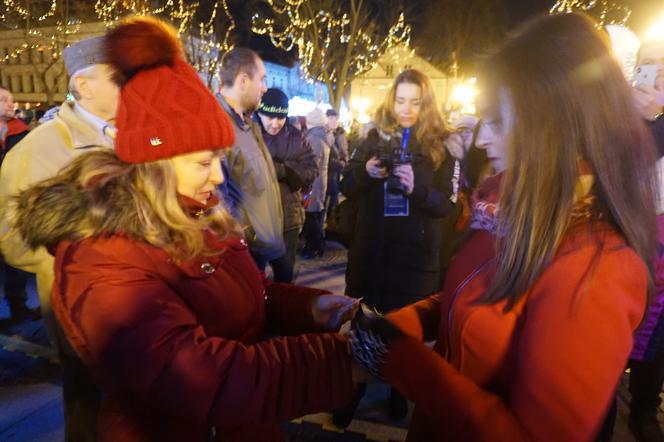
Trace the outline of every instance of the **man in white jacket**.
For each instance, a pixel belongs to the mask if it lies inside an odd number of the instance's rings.
[[[119,97],[119,87],[113,80],[113,72],[102,57],[104,53],[102,49],[103,37],[95,37],[72,44],[63,51],[64,62],[70,77],[69,88],[75,100],[62,104],[55,118],[33,130],[7,154],[0,170],[0,248],[5,259],[11,266],[36,274],[37,286],[45,327],[49,339],[58,352],[64,374],[63,390],[65,410],[65,424],[66,440],[86,441],[95,439],[95,424],[98,402],[97,393],[77,357],[60,331],[50,304],[50,296],[53,279],[53,256],[45,249],[30,250],[17,232],[12,229],[12,196],[38,182],[52,177],[76,157],[92,150],[113,148],[115,132],[114,123]]]

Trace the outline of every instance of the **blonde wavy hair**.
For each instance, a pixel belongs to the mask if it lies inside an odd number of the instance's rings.
[[[429,155],[436,169],[441,165],[445,158],[446,152],[444,141],[449,132],[444,120],[436,105],[435,94],[430,79],[423,73],[414,69],[408,69],[401,72],[394,81],[384,101],[375,112],[374,121],[378,128],[385,132],[394,133],[399,127],[398,119],[394,111],[397,87],[403,83],[413,84],[419,87],[421,91],[421,107],[416,126],[416,138],[422,145]]]
[[[72,240],[122,234],[163,249],[175,260],[182,261],[201,256],[210,256],[222,252],[206,243],[204,231],[210,230],[216,233],[220,239],[241,235],[241,228],[221,203],[196,216],[186,212],[178,199],[176,174],[172,161],[167,159],[141,164],[130,164],[122,162],[112,151],[94,151],[78,157],[55,177],[44,181],[29,189],[18,197],[16,226],[32,247],[43,245],[51,246],[65,239]],[[37,225],[34,219],[40,211],[61,210],[64,224],[51,221],[51,225]],[[29,232],[25,232],[26,225],[32,225]]]

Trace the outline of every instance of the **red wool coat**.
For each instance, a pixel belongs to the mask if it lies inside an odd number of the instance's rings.
[[[173,262],[163,250],[120,236],[61,243],[56,250],[53,307],[68,337],[105,395],[99,419],[99,439],[103,441],[208,441],[212,432],[225,441],[263,441],[282,440],[278,421],[344,405],[352,398],[351,364],[346,338],[332,332],[264,339],[266,332],[293,335],[316,329],[311,316],[311,300],[322,291],[283,284],[265,283],[249,254],[244,240],[230,240],[216,245],[227,249],[222,255],[180,264]]]
[[[505,303],[479,305],[474,303],[486,290],[492,274],[493,237],[486,230],[477,231],[460,251],[451,266],[443,293],[388,315],[408,335],[397,339],[391,344],[383,372],[389,382],[416,403],[416,410],[409,430],[408,441],[588,441],[594,438],[602,422],[631,349],[633,332],[643,316],[647,290],[646,267],[634,251],[626,246],[623,239],[606,226],[590,226],[584,223],[568,233],[554,259],[522,300],[509,312],[504,312]],[[436,346],[432,351],[421,342],[437,338]]]

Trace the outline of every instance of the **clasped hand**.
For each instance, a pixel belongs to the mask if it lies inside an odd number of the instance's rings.
[[[398,177],[404,188],[404,194],[409,195],[413,192],[414,186],[414,172],[411,164],[400,164],[394,168],[394,175]],[[388,172],[386,167],[382,166],[381,160],[375,157],[373,157],[367,161],[365,168],[370,177],[376,179],[382,179],[388,177]]]

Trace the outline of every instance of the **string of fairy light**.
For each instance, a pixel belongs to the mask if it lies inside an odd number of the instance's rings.
[[[608,24],[614,24],[625,25],[631,14],[630,8],[626,6],[610,0],[558,0],[550,10],[550,13],[567,13],[575,11],[582,11],[592,13],[598,19],[600,26]]]
[[[195,21],[200,3],[183,0],[152,1],[148,0],[95,0],[94,11],[98,19],[109,26],[126,15],[147,15],[158,16],[172,22],[185,42],[185,47],[197,53],[196,61],[192,61],[196,68],[208,75],[214,75],[221,55],[233,48],[231,35],[236,26],[228,7],[227,0],[218,0],[212,7],[208,20]],[[0,20],[8,27],[24,31],[27,38],[17,46],[0,58],[0,64],[17,58],[26,51],[33,49],[40,51],[50,50],[54,60],[60,57],[61,51],[68,41],[68,35],[75,34],[79,31],[81,23],[77,20],[62,21],[56,20],[59,9],[66,7],[66,2],[54,0],[45,8],[38,8],[32,0],[0,0]],[[223,13],[225,20],[219,20]],[[218,29],[221,25],[226,28]]]
[[[8,28],[24,32],[25,40],[0,58],[0,63],[5,63],[12,59],[20,57],[25,51],[34,50],[41,52],[50,50],[52,59],[57,60],[60,55],[59,50],[67,36],[78,33],[81,22],[75,19],[70,20],[56,19],[56,15],[58,11],[58,0],[52,0],[48,7],[40,10],[34,6],[34,2],[11,0],[1,0],[0,19]]]
[[[403,12],[388,30],[385,38],[378,39],[370,26],[360,26],[354,21],[358,18],[347,12],[338,17],[328,10],[316,9],[312,0],[266,0],[276,18],[266,17],[256,14],[252,17],[252,31],[258,34],[267,35],[275,46],[287,51],[297,47],[300,62],[306,76],[317,81],[336,81],[339,74],[331,53],[338,52],[339,46],[353,44],[353,49],[347,72],[360,75],[374,67],[378,59],[388,50],[398,45],[409,46],[411,27],[406,24]]]
[[[232,33],[235,29],[235,22],[231,13],[228,7],[227,0],[223,0],[214,4],[209,20],[198,23],[197,35],[192,32],[184,39],[186,48],[189,55],[190,61],[198,71],[204,73],[207,79],[209,86],[213,77],[218,75],[218,67],[221,61],[221,55],[231,50],[234,46],[231,39]],[[224,14],[228,25],[223,32],[223,38],[219,38],[220,32],[217,18],[220,13]]]
[[[200,3],[182,0],[168,0],[164,2],[152,2],[144,0],[98,0],[95,4],[95,11],[99,19],[110,24],[129,14],[158,16],[167,19],[174,24],[185,43],[185,48],[194,67],[208,76],[215,75],[218,66],[220,55],[232,49],[231,35],[236,26],[228,7],[227,0],[216,1],[212,8],[210,18],[206,21],[194,22]],[[218,29],[219,23],[217,19],[222,13],[226,16],[226,30]],[[223,38],[217,37],[223,33]]]
[[[185,32],[188,28],[193,19],[199,4],[196,2],[190,2],[183,0],[168,0],[165,2],[158,2],[143,0],[97,0],[94,6],[95,12],[98,18],[108,25],[113,23],[127,15],[146,15],[159,16],[167,19],[173,23],[177,28],[179,33]]]

